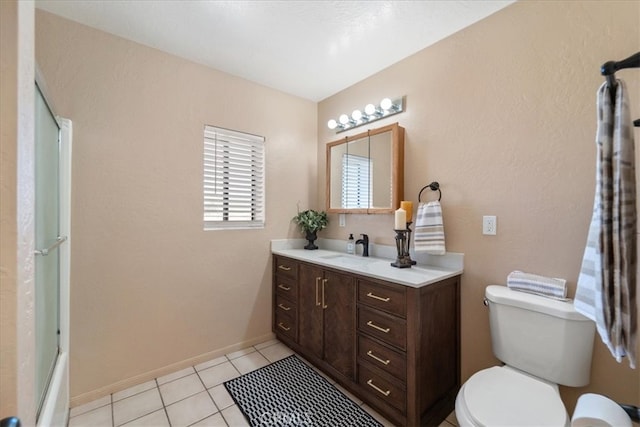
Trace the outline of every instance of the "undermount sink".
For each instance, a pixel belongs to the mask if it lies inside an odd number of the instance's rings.
[[[321,256],[320,258],[330,261],[333,261],[339,263],[351,265],[366,265],[375,262],[379,261],[379,260],[366,257],[357,256],[353,255],[339,254],[332,255]]]

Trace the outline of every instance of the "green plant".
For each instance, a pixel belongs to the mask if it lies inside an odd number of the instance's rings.
[[[325,228],[328,224],[328,217],[325,211],[320,212],[310,209],[298,213],[292,220],[299,225],[303,233],[312,232],[316,232],[321,230]]]

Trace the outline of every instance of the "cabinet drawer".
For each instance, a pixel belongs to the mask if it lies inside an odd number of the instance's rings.
[[[282,277],[287,277],[292,279],[297,280],[298,274],[298,263],[291,259],[283,257],[277,256],[275,258],[274,267],[276,275]]]
[[[284,297],[292,301],[297,301],[298,291],[298,286],[297,282],[293,280],[286,277],[281,277],[279,274],[275,279],[276,283],[275,284],[276,294]]]
[[[395,287],[387,286],[363,280],[359,280],[358,293],[358,302],[368,305],[402,317],[406,317],[406,289],[403,287]]]
[[[361,361],[365,361],[373,365],[404,382],[406,382],[406,355],[402,353],[394,351],[365,336],[358,334],[358,357]]]
[[[385,377],[376,373],[364,365],[358,363],[358,384],[369,394],[393,406],[404,413],[406,409],[406,392],[404,388]]]
[[[295,320],[295,318],[283,313],[282,314],[282,310],[277,310],[275,314],[275,330],[277,334],[283,334],[289,337],[293,340],[297,340],[297,323]]]
[[[358,309],[358,330],[378,338],[385,342],[396,346],[403,350],[406,350],[406,320],[386,314],[376,310],[360,306]]]
[[[297,317],[297,309],[296,305],[287,299],[277,294],[276,299],[276,313],[281,313],[292,318],[294,321]]]

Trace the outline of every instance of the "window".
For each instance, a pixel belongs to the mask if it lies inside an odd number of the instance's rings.
[[[204,230],[251,228],[264,228],[264,137],[244,133],[205,125],[204,132]]]
[[[368,208],[371,206],[371,182],[370,178],[371,162],[369,158],[350,154],[344,154],[342,161],[342,207],[347,209]]]

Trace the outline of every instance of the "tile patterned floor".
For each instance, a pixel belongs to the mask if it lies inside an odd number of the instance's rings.
[[[157,427],[216,426],[249,426],[245,418],[224,387],[224,382],[293,354],[293,351],[277,340],[271,340],[158,378],[71,409],[70,414],[69,427],[90,427],[149,426]],[[393,425],[361,401],[325,376],[328,380],[385,426]],[[453,414],[439,427],[455,427],[457,423]]]

